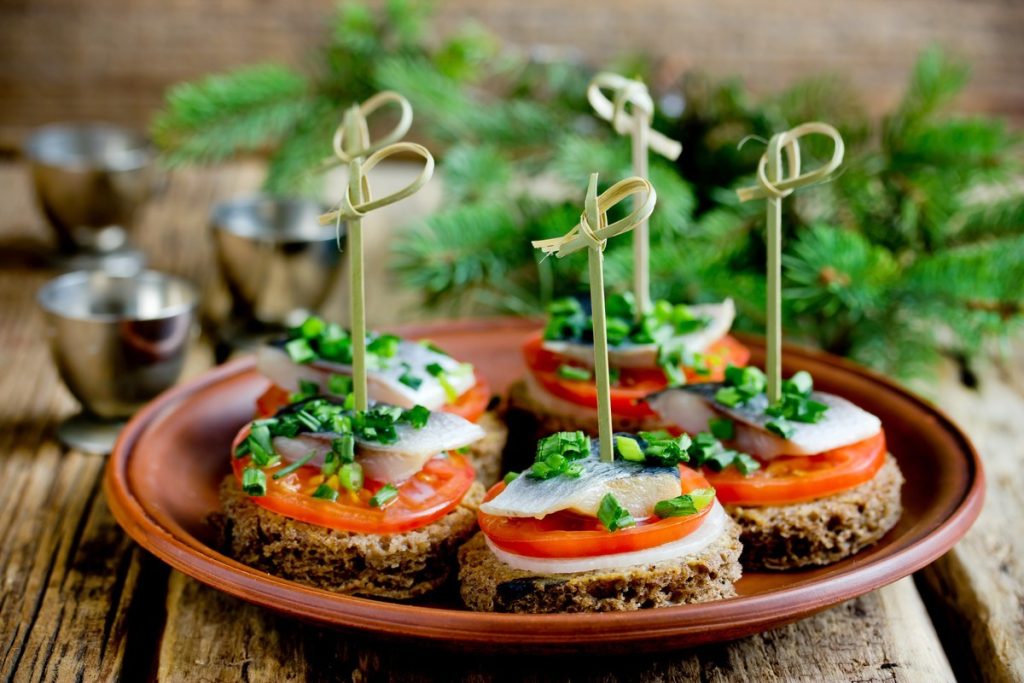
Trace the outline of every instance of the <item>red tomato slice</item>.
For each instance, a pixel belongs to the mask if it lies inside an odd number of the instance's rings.
[[[495,516],[480,512],[478,518],[480,528],[495,545],[510,552],[531,557],[566,558],[599,556],[647,549],[680,539],[696,530],[703,522],[712,506],[708,505],[705,509],[694,515],[661,519],[654,516],[638,521],[636,526],[612,532],[605,529],[597,519],[566,511],[562,511],[540,518],[515,518]],[[687,467],[680,467],[682,493],[709,486],[702,474]],[[499,494],[506,487],[502,481],[488,491],[485,501]]]
[[[491,390],[485,378],[479,373],[475,373],[476,383],[470,390],[463,394],[453,403],[446,405],[440,410],[458,415],[472,422],[476,422],[486,411],[491,399]]]
[[[817,499],[847,490],[872,479],[886,461],[887,452],[884,431],[860,442],[811,456],[782,456],[763,464],[761,469],[749,475],[744,475],[732,467],[716,473],[706,469],[703,473],[715,488],[721,503],[756,506],[797,503]]]
[[[486,411],[491,398],[491,391],[488,383],[480,374],[476,373],[476,384],[458,398],[456,402],[444,406],[440,410],[458,415],[472,422],[476,422]],[[272,416],[281,408],[290,403],[290,393],[275,385],[273,385],[257,399],[256,408],[256,418]]]
[[[564,379],[557,374],[558,368],[567,362],[565,358],[543,348],[542,332],[528,338],[523,348],[525,361],[530,371],[542,387],[551,394],[581,406],[596,408],[597,404],[596,386],[592,380],[578,381]],[[659,368],[622,368],[620,374],[619,381],[611,387],[611,409],[615,416],[641,418],[655,415],[643,400],[647,395],[666,389],[667,383],[664,374]],[[747,365],[750,355],[749,350],[732,337],[727,335],[710,346],[707,352],[711,373],[698,375],[693,368],[683,367],[688,382],[706,382],[723,380],[726,366],[730,363],[739,366]]]
[[[397,486],[399,495],[383,508],[370,507],[369,499],[385,482],[366,480],[362,490],[357,493],[341,488],[336,502],[313,498],[311,494],[322,482],[319,467],[305,466],[277,480],[271,475],[287,465],[266,469],[267,493],[263,496],[249,498],[256,504],[266,509],[292,519],[342,531],[383,534],[404,532],[425,526],[441,518],[457,506],[476,478],[473,467],[463,456],[453,453],[429,460],[420,472]],[[237,481],[241,483],[243,470],[250,460],[249,455],[239,459],[232,456],[232,465]],[[237,445],[249,434],[249,425],[239,432],[232,446],[232,455]]]

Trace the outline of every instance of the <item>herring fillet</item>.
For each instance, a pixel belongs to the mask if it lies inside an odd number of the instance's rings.
[[[710,323],[702,329],[673,337],[688,350],[695,353],[701,353],[728,333],[735,317],[735,305],[730,297],[719,303],[709,304],[698,304],[687,306],[696,317],[708,316]],[[609,347],[609,361],[612,366],[622,368],[653,368],[658,366],[658,346],[654,344],[627,344]],[[589,367],[593,366],[593,345],[576,342],[545,340],[542,345],[545,350],[584,363]]]
[[[818,423],[805,423],[789,420],[788,424],[795,430],[788,440],[766,430],[767,422],[778,419],[764,413],[769,399],[762,393],[741,406],[728,407],[716,402],[713,397],[724,384],[715,382],[689,385],[665,390],[647,398],[647,402],[661,418],[692,434],[709,431],[709,419],[723,415],[735,421],[735,438],[729,442],[740,450],[767,460],[782,455],[813,455],[859,442],[878,433],[882,427],[880,419],[841,397],[825,392],[812,392],[810,398],[830,407]]]
[[[421,430],[406,424],[396,425],[397,443],[387,444],[356,438],[356,461],[360,463],[367,478],[388,482],[404,480],[418,472],[429,459],[443,452],[468,446],[486,435],[481,427],[453,414],[441,412],[431,414],[426,425]],[[322,466],[333,442],[340,435],[327,432],[302,433],[294,437],[274,436],[272,443],[275,450],[285,461],[294,462],[303,458],[312,452],[315,456],[309,461],[309,465]]]
[[[406,408],[421,405],[435,411],[444,406],[448,398],[440,381],[425,369],[434,362],[440,365],[456,394],[462,395],[476,384],[475,375],[462,369],[462,364],[449,356],[432,350],[417,342],[401,339],[395,357],[385,359],[386,367],[368,369],[367,376],[369,399]],[[335,374],[351,376],[352,366],[318,359],[308,364],[296,364],[283,348],[274,344],[265,344],[257,351],[257,369],[276,385],[290,392],[299,391],[301,380],[315,383],[325,392],[330,375]],[[420,387],[415,389],[401,382],[400,378],[406,373],[406,365],[411,374],[421,381]]]
[[[677,467],[660,467],[620,460],[609,463],[601,462],[598,455],[593,452],[587,458],[576,461],[583,464],[583,472],[576,478],[561,475],[542,480],[529,477],[525,472],[507,485],[499,495],[481,505],[480,510],[486,514],[507,517],[541,517],[562,510],[573,510],[584,514],[595,515],[601,500],[606,493],[613,493],[620,504],[637,517],[647,517],[656,502],[680,495],[680,476]]]

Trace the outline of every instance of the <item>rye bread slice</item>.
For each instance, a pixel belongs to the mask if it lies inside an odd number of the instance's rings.
[[[422,595],[442,585],[450,576],[455,566],[457,549],[475,532],[477,509],[484,495],[484,486],[475,481],[458,506],[438,521],[424,527],[403,533],[385,534],[363,534],[334,530],[290,519],[260,507],[241,491],[234,477],[229,475],[221,485],[220,492],[223,514],[219,519],[225,551],[238,561],[271,574],[308,585],[341,593],[397,599],[408,599]]]
[[[725,509],[742,528],[743,563],[746,568],[781,570],[833,563],[851,555],[878,541],[897,523],[902,513],[900,490],[905,480],[892,454],[873,479],[847,491],[814,501],[795,504],[759,507],[729,505]]]
[[[484,437],[467,448],[466,455],[476,470],[478,481],[489,487],[498,481],[502,473],[502,453],[508,440],[509,430],[505,423],[495,411],[487,411],[476,423],[483,428],[486,433]]]
[[[514,569],[497,558],[486,545],[483,534],[479,533],[459,550],[459,575],[461,596],[467,607],[479,611],[531,613],[628,611],[712,600],[735,596],[734,583],[741,577],[739,528],[730,522],[719,538],[701,552],[676,560],[653,564],[566,574],[542,574]]]

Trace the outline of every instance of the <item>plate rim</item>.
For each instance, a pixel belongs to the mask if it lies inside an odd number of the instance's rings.
[[[196,392],[254,370],[255,358],[250,355],[219,365],[161,394],[138,412],[124,428],[108,461],[103,483],[109,507],[120,527],[141,546],[180,572],[235,597],[301,619],[388,636],[427,640],[439,644],[471,644],[501,650],[528,649],[535,652],[581,651],[610,644],[647,645],[648,650],[663,649],[668,640],[692,645],[742,636],[793,621],[894,582],[928,565],[950,549],[967,532],[980,513],[984,500],[985,474],[979,455],[967,436],[940,408],[877,372],[819,350],[787,343],[784,354],[826,362],[881,385],[935,418],[938,426],[951,435],[967,458],[969,482],[958,504],[931,532],[913,544],[838,576],[756,595],[658,609],[594,614],[525,615],[475,612],[441,607],[403,604],[334,593],[282,579],[241,564],[194,538],[182,541],[149,513],[128,484],[127,467],[136,443],[149,424]],[[462,334],[507,328],[525,331],[539,326],[536,318],[483,318],[396,326],[394,330],[409,336],[428,336],[433,331]],[[736,336],[753,344],[763,345],[762,337],[741,333]]]

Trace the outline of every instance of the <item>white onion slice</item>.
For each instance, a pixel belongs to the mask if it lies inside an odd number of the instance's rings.
[[[712,508],[699,528],[681,539],[643,550],[607,555],[573,558],[541,558],[525,556],[502,550],[486,539],[488,547],[498,559],[514,569],[545,574],[569,574],[597,570],[616,569],[642,565],[649,565],[677,559],[700,552],[710,545],[724,532],[728,517],[717,499]]]

